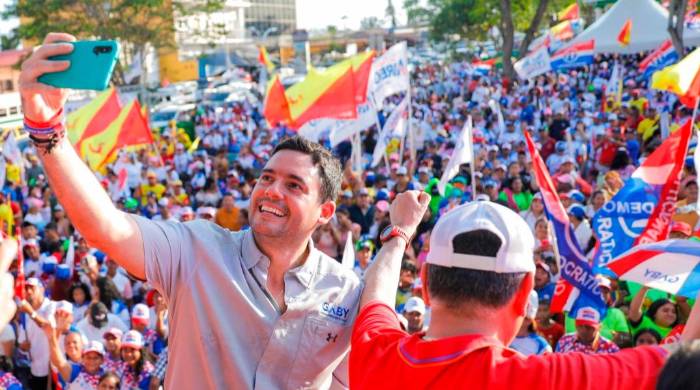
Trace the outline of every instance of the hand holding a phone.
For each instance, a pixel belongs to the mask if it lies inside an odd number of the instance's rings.
[[[70,34],[60,33],[49,33],[40,47],[34,51],[30,57],[23,62],[19,79],[19,89],[22,101],[22,106],[25,117],[33,122],[44,123],[52,119],[63,107],[67,99],[68,93],[67,89],[60,89],[41,83],[37,79],[42,75],[47,73],[64,71],[70,66],[69,61],[57,61],[47,59],[50,57],[70,53],[73,49],[73,45],[65,42],[72,42],[77,39]]]

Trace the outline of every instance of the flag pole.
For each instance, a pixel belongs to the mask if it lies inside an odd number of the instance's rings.
[[[470,163],[471,167],[471,181],[472,197],[472,201],[475,201],[477,195],[475,179],[476,167],[476,163],[477,157],[475,152],[474,154],[473,140],[472,133],[472,119],[470,115],[467,117],[469,133],[468,137],[468,141],[471,145],[472,154],[472,158]]]

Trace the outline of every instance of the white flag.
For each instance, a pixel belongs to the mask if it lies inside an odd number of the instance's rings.
[[[405,135],[408,122],[408,108],[407,97],[404,97],[403,101],[394,109],[388,118],[380,132],[373,154],[372,168],[373,167],[377,166],[381,160],[387,146],[392,138],[401,138]]]
[[[374,98],[375,105],[378,109],[382,108],[384,100],[387,96],[406,91],[410,88],[409,72],[408,67],[408,55],[406,42],[404,41],[393,46],[381,56],[374,59],[371,70],[368,85],[369,94]]]
[[[337,126],[338,120],[330,118],[321,118],[319,119],[311,120],[307,122],[298,130],[298,134],[303,137],[311,141],[315,142],[319,142],[320,139],[329,134],[332,129]]]
[[[493,99],[490,99],[488,103],[488,104],[492,111],[496,113],[498,122],[498,136],[506,132],[506,127],[500,104]]]
[[[347,238],[345,246],[341,263],[342,267],[352,270],[354,268],[355,258],[355,254],[353,246],[352,232],[348,232]]]
[[[514,68],[520,78],[524,80],[528,80],[536,77],[551,70],[550,58],[548,49],[546,46],[542,46],[537,50],[522,58],[514,64]]]
[[[340,143],[350,138],[356,133],[360,132],[370,127],[376,123],[377,119],[377,113],[373,105],[369,102],[369,98],[366,103],[357,106],[357,118],[352,120],[341,120],[337,121],[337,126],[330,131],[330,142],[332,147],[336,146]]]
[[[622,89],[623,76],[622,71],[622,66],[617,63],[616,62],[611,72],[611,76],[607,84],[605,93],[607,97],[614,96],[616,102],[621,101]]]
[[[21,164],[22,160],[22,154],[20,149],[17,143],[13,130],[10,130],[8,135],[3,145],[2,152],[3,156],[8,159],[14,164],[17,165]]]
[[[74,270],[75,254],[74,243],[74,239],[72,234],[69,239],[68,249],[66,254],[65,263],[69,268],[70,272],[70,276],[72,277]]]
[[[458,143],[453,151],[448,163],[438,184],[438,189],[441,195],[444,195],[446,185],[459,171],[460,165],[467,163],[473,164],[474,157],[472,141],[472,120],[469,116],[460,134]]]

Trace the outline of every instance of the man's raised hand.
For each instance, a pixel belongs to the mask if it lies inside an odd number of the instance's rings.
[[[417,191],[413,190],[398,194],[391,204],[390,213],[391,224],[400,227],[410,238],[414,234],[417,227],[422,220],[430,201],[430,195],[422,191]]]

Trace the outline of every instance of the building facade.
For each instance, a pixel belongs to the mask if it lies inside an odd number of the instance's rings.
[[[251,6],[246,11],[246,17],[245,26],[251,36],[261,37],[269,30],[269,34],[273,33],[276,34],[292,33],[297,27],[296,4],[296,0],[249,0]],[[276,30],[270,30],[272,28]]]

